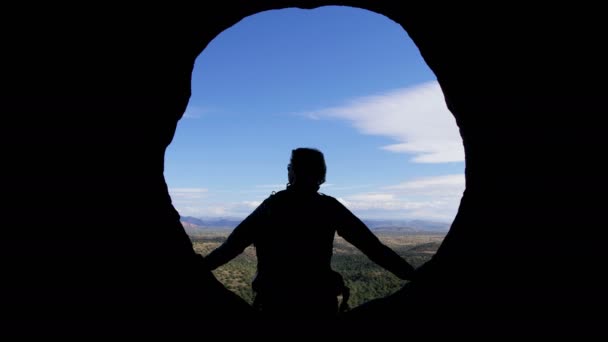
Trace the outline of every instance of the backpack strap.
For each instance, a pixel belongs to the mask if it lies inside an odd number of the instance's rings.
[[[350,297],[350,289],[346,286],[344,286],[342,290],[342,300],[339,307],[339,313],[343,313],[349,310],[350,310],[350,308],[348,304],[348,301]]]
[[[342,300],[339,307],[339,313],[347,312],[350,308],[348,304],[348,301],[350,297],[350,289],[346,285],[341,274],[337,272],[332,270],[332,274],[334,283],[334,287],[336,296],[342,295]]]

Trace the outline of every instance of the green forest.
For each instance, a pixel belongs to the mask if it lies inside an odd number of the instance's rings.
[[[376,265],[357,249],[340,237],[336,237],[334,244],[334,252],[332,260],[332,268],[341,274],[351,291],[351,296],[349,302],[350,308],[355,307],[367,301],[389,295],[400,289],[405,282]],[[429,260],[436,251],[445,235],[435,234],[403,234],[387,233],[385,234],[376,234],[385,244],[393,249],[416,268]],[[229,289],[237,294],[250,303],[253,303],[253,293],[251,289],[251,282],[254,276],[256,268],[256,257],[254,247],[249,247],[242,254],[225,265],[213,271],[214,275]],[[202,236],[190,236],[196,252],[204,256],[217,247],[227,238],[227,232],[211,232]]]

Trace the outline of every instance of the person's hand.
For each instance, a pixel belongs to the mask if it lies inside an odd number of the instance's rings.
[[[405,262],[402,270],[400,274],[398,275],[400,279],[405,280],[412,280],[415,273],[415,268],[410,264],[406,262]]]
[[[195,257],[196,258],[197,266],[202,268],[203,270],[207,271],[211,271],[207,262],[207,259],[202,255],[197,253]]]

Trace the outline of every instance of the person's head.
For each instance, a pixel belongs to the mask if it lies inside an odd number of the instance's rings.
[[[326,170],[326,166],[323,153],[316,149],[310,148],[299,148],[292,150],[290,162],[288,166],[288,175],[289,185],[297,185],[298,187],[315,189],[315,191],[319,189],[320,185],[325,182]]]

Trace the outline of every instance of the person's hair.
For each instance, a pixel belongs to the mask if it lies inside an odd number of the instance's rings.
[[[325,182],[326,170],[326,166],[323,153],[317,149],[311,148],[299,148],[292,150],[290,164],[292,171],[295,176],[298,183],[307,183],[319,186]]]

